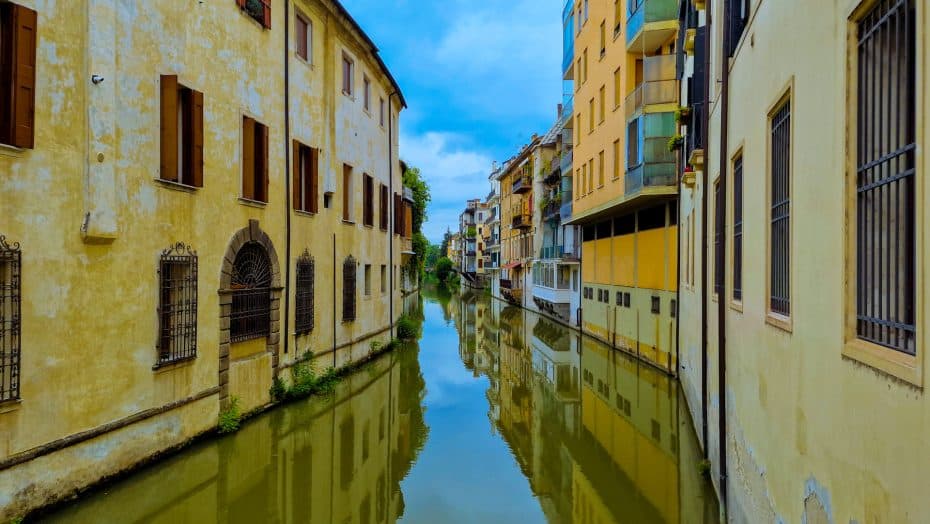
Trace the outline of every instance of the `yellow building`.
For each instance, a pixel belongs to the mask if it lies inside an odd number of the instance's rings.
[[[573,61],[565,60],[564,77],[574,83],[573,210],[569,224],[582,225],[582,324],[584,331],[604,341],[627,350],[672,373],[678,370],[674,342],[677,281],[677,171],[675,154],[670,151],[669,139],[676,135],[675,111],[678,106],[678,84],[675,78],[675,54],[678,2],[674,0],[642,0],[618,3],[607,0],[580,0],[566,6],[565,26],[566,43],[573,46]]]
[[[527,307],[529,297],[525,291],[530,285],[528,266],[533,257],[534,222],[534,195],[535,151],[541,139],[534,134],[530,143],[502,166],[497,176],[500,187],[501,231],[501,256],[500,291],[502,298],[522,307]]]
[[[703,432],[718,489],[733,522],[929,522],[930,512],[924,503],[930,457],[924,452],[930,403],[925,395],[927,371],[930,246],[926,243],[930,195],[925,186],[930,168],[930,89],[926,89],[930,64],[930,5],[924,0],[811,2],[805,0],[694,2],[687,5],[689,76],[709,87],[709,133],[697,146],[695,176],[682,185],[682,281],[681,368],[689,404]],[[698,120],[689,135],[702,129]]]
[[[131,4],[111,0],[19,1],[0,3],[0,33],[12,37],[12,68],[3,68],[2,87],[18,86],[0,111],[0,279],[0,355],[0,521],[10,518],[127,469],[158,452],[176,447],[215,426],[218,413],[234,403],[246,412],[268,405],[273,376],[289,377],[287,369],[297,358],[312,352],[318,367],[341,366],[369,356],[372,341],[387,342],[400,308],[398,268],[401,263],[401,175],[397,160],[397,119],[405,101],[371,41],[338,2],[331,0],[214,1],[156,0]]]

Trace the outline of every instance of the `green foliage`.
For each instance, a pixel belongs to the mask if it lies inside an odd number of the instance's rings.
[[[445,283],[449,280],[450,276],[455,274],[453,271],[454,266],[453,261],[446,257],[441,257],[437,263],[435,273],[437,278],[441,283]]]
[[[377,340],[375,340],[370,343],[370,348],[372,352],[377,352],[383,347],[383,343]]]
[[[220,413],[218,423],[218,429],[221,434],[227,434],[235,432],[240,428],[242,414],[239,405],[239,401],[238,397],[232,397],[227,408]]]
[[[273,378],[273,384],[269,391],[272,401],[277,402],[284,400],[287,392],[287,387],[284,382],[278,375]]]
[[[698,470],[702,477],[709,480],[711,473],[711,464],[709,460],[705,459],[698,463]]]
[[[679,149],[682,145],[684,139],[682,135],[676,135],[669,138],[667,145],[669,152],[673,152]]]
[[[18,517],[14,518],[9,521],[9,524],[22,524],[23,520],[24,520],[23,517]]]
[[[439,259],[442,255],[439,245],[428,244],[426,251],[426,255],[424,263],[424,266],[428,268],[434,268]]]
[[[405,341],[416,340],[420,335],[420,325],[412,318],[406,315],[402,315],[397,322],[397,334],[399,339]]]
[[[476,237],[477,233],[477,228],[474,226],[470,226],[466,229],[465,236],[468,238],[472,238]]]
[[[686,106],[685,107],[681,107],[675,110],[675,118],[676,122],[680,124],[685,123],[690,116],[691,112],[691,108]]]
[[[403,182],[404,186],[410,188],[413,193],[412,219],[413,230],[417,232],[421,231],[422,225],[427,219],[427,207],[431,200],[431,196],[429,186],[422,177],[419,169],[414,167],[409,167],[403,175]]]
[[[291,385],[288,387],[277,377],[272,388],[273,393],[280,382],[280,393],[276,400],[283,401],[291,401],[305,398],[317,394],[332,394],[340,380],[340,373],[334,368],[328,368],[323,374],[318,376],[313,370],[311,365],[305,361],[299,361],[291,367]]]

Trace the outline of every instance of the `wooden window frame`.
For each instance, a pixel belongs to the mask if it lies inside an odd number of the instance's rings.
[[[354,205],[355,201],[353,191],[354,179],[354,167],[348,164],[343,164],[342,191],[343,191],[342,208],[342,222],[349,224],[354,224],[355,217],[354,216]]]
[[[160,160],[159,181],[181,185],[190,188],[203,188],[204,152],[204,98],[202,93],[179,83],[177,75],[161,75],[160,81]]]
[[[19,149],[33,149],[35,145],[35,103],[38,33],[38,16],[36,11],[11,2],[0,2],[0,73],[0,143]]]
[[[390,195],[388,186],[382,183],[380,184],[379,195],[380,210],[379,217],[379,226],[382,231],[387,231],[389,227],[390,207]]]
[[[295,10],[295,54],[308,64],[313,65],[313,23],[309,16],[298,10]],[[301,39],[301,24],[303,24],[303,36]]]
[[[236,0],[238,6],[243,13],[260,25],[265,29],[271,29],[271,0]],[[259,15],[256,9],[261,9],[261,15]]]
[[[792,220],[794,183],[793,179],[795,171],[794,160],[794,145],[796,120],[794,113],[794,77],[791,77],[767,110],[765,134],[766,138],[765,217],[766,217],[765,228],[766,269],[765,276],[765,301],[766,323],[774,327],[789,333],[793,332],[793,316],[795,308],[790,308],[788,316],[772,310],[771,303],[772,296],[771,283],[773,273],[772,232],[772,184],[773,180],[772,129],[773,118],[787,104],[791,104],[791,120],[788,128],[789,136],[788,167],[788,186],[789,216],[788,234],[789,298],[797,296],[794,289],[797,278],[791,278],[792,261],[797,251],[792,249],[794,236],[793,230],[796,220]]]
[[[269,130],[267,126],[245,114],[243,118],[242,147],[241,199],[250,203],[267,204],[269,195],[268,155],[269,151]]]
[[[319,210],[319,150],[308,146],[295,139],[292,143],[293,166],[292,189],[292,206],[295,211],[312,214],[317,214]]]
[[[363,74],[363,107],[364,111],[370,115],[371,111],[371,81],[367,74]]]
[[[342,56],[342,93],[350,98],[354,98],[355,62],[354,60],[347,52],[343,51]]]
[[[385,99],[381,96],[380,100],[379,121],[379,125],[383,128],[385,127],[386,117],[386,103]]]
[[[363,281],[363,290],[364,296],[370,298],[372,295],[372,264],[364,264]]]
[[[363,173],[363,225],[366,227],[374,227],[374,179],[366,173]]]

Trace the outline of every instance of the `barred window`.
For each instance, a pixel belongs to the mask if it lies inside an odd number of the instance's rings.
[[[236,256],[231,283],[233,294],[232,308],[230,322],[230,341],[237,342],[264,337],[270,334],[270,318],[272,273],[270,261],[264,247],[255,242],[249,242],[242,247]]]
[[[298,258],[296,266],[295,316],[295,329],[297,334],[306,334],[311,332],[314,328],[314,294],[315,262],[306,249],[303,254]]]
[[[769,264],[770,280],[770,310],[775,313],[790,316],[791,284],[790,251],[790,185],[791,169],[790,165],[791,139],[790,125],[791,117],[791,103],[789,98],[774,114],[771,119],[771,192],[770,237],[771,247]]]
[[[733,300],[742,301],[742,279],[743,215],[743,159],[741,154],[734,162],[733,173],[733,218],[734,222],[733,229]]]
[[[356,276],[357,270],[357,263],[355,258],[350,255],[344,262],[343,269],[343,313],[342,318],[344,322],[353,321],[356,319],[356,310],[357,280]]]
[[[21,252],[19,243],[8,244],[4,236],[0,235],[0,402],[18,400],[20,396],[20,348],[21,322]]]
[[[858,23],[857,159],[856,280],[857,334],[859,338],[910,355],[916,355],[916,171],[917,81],[916,63],[917,51],[916,2],[912,0],[880,0]]]
[[[197,254],[188,246],[181,242],[161,252],[158,271],[160,286],[158,313],[159,321],[158,366],[194,358],[197,350],[198,260]]]

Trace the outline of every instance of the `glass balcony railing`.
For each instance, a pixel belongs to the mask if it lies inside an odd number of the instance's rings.
[[[625,104],[626,120],[630,120],[641,114],[643,107],[643,87],[641,83],[635,90],[626,97]]]
[[[678,0],[629,0],[629,12],[627,22],[627,44],[633,42],[639,35],[646,25],[655,22],[674,20],[678,20],[678,10],[679,4]]]
[[[566,174],[571,174],[572,170],[573,154],[573,150],[568,150],[562,154],[559,167],[564,176]]]
[[[670,186],[675,186],[677,182],[676,163],[676,152],[668,150],[668,141],[675,133],[675,122],[673,113],[649,113],[641,116],[636,125],[638,137],[636,143],[628,145],[628,167],[625,182],[625,193],[629,195],[637,193],[645,187]]]
[[[676,76],[676,55],[658,55],[649,57],[644,60],[644,82],[638,85],[634,91],[627,96],[625,103],[626,108],[625,113],[628,121],[638,117],[646,106],[661,104],[677,104],[679,96],[679,85]]]

